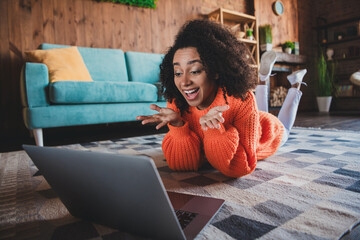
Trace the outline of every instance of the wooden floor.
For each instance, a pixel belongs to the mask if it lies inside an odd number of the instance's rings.
[[[81,126],[75,127],[56,128],[44,129],[44,142],[46,146],[53,146],[70,144],[88,142],[120,138],[153,134],[158,133],[163,133],[167,131],[165,128],[160,131],[156,131],[154,126],[143,126],[138,122],[130,122],[124,123],[102,125]],[[360,131],[360,112],[343,112],[326,114],[315,112],[304,112],[298,114],[294,126],[299,127],[343,130],[356,131]],[[0,152],[5,152],[21,150],[21,144],[34,144],[34,139],[29,136],[22,139],[17,139],[0,143]]]
[[[311,127],[315,128],[328,129],[346,130],[355,131],[360,131],[360,112],[336,112],[330,113],[308,112],[303,113],[299,113],[293,126],[310,128]]]

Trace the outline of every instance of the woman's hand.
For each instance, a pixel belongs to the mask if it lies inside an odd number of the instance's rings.
[[[222,117],[222,113],[230,108],[228,105],[223,105],[221,106],[217,106],[210,109],[208,113],[201,117],[199,121],[201,126],[203,130],[207,130],[209,128],[213,129],[214,128],[220,129],[220,123],[224,123],[225,119]]]
[[[166,125],[169,123],[173,126],[178,127],[180,127],[184,125],[184,123],[181,118],[180,114],[169,108],[162,108],[154,104],[150,104],[150,109],[158,111],[160,113],[156,114],[147,116],[137,116],[136,119],[139,120],[143,120],[142,123],[144,125],[150,123],[155,123],[159,122],[159,123],[156,127],[157,130]]]

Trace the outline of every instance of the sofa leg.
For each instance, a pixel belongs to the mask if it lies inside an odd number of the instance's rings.
[[[43,132],[41,128],[37,129],[33,129],[33,134],[35,138],[35,141],[37,146],[41,146],[42,148],[43,144]]]

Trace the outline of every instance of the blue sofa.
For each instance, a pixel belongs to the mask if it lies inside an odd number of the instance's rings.
[[[163,58],[162,54],[135,52],[124,52],[119,49],[108,49],[77,47],[93,80],[92,82],[64,81],[49,83],[49,75],[47,65],[40,63],[26,62],[21,72],[21,94],[23,109],[23,119],[26,127],[33,132],[37,146],[43,146],[43,128],[47,128],[94,124],[134,121],[136,116],[155,113],[148,106],[153,103],[165,108],[166,104],[158,93],[159,83],[159,66]],[[40,49],[71,47],[66,45],[44,44],[40,44]]]

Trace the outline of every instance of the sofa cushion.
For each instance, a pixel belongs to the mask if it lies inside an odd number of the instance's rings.
[[[26,51],[25,54],[28,61],[38,63],[43,63],[47,65],[49,72],[49,82],[64,81],[93,81],[83,60],[77,48],[78,47],[66,47],[68,48],[56,49],[40,50]]]
[[[97,104],[51,105],[46,107],[24,108],[23,112],[25,125],[30,129],[40,128],[59,127],[90,124],[97,124],[118,122],[131,121],[136,121],[136,116],[143,115],[151,115],[157,113],[159,113],[150,109],[149,106],[152,103],[159,105],[161,107],[166,107],[167,102],[133,103]]]
[[[159,81],[160,68],[159,67],[162,61],[164,54],[149,53],[137,52],[132,52],[130,51],[125,53],[126,63],[129,76],[129,81],[138,82],[155,83]]]
[[[107,81],[128,82],[128,77],[126,66],[124,52],[120,49],[91,48],[87,47],[77,47],[93,80],[96,81]],[[44,43],[40,45],[40,49],[48,49],[69,47],[69,45],[50,44]]]
[[[110,81],[104,82],[95,81],[91,82],[84,82],[68,81],[66,82],[55,82],[49,85],[49,95],[51,103],[62,104],[75,104],[98,103],[111,103],[134,102],[152,102],[157,101],[157,89],[154,85],[145,83],[117,82]]]

